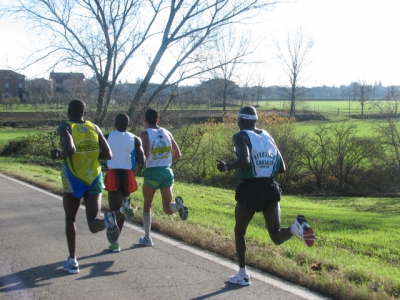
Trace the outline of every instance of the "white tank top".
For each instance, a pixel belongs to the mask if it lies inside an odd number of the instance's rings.
[[[263,130],[259,134],[253,131],[249,130],[243,130],[248,136],[250,140],[251,146],[251,170],[250,169],[246,172],[250,172],[253,174],[247,174],[245,178],[274,177],[278,170],[280,162],[280,158],[279,151],[276,145],[274,140],[267,131]]]
[[[146,159],[146,168],[159,167],[170,167],[172,164],[172,145],[169,131],[163,128],[159,127],[160,128],[147,128],[146,131],[148,132],[150,145],[150,155]]]
[[[129,132],[121,132],[117,130],[109,133],[107,141],[111,149],[112,153],[112,159],[107,161],[107,167],[110,169],[126,169],[128,170],[133,168],[132,161],[132,157],[136,157],[135,146],[135,135]]]

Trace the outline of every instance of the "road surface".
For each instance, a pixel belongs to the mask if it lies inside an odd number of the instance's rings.
[[[68,256],[66,240],[64,233],[64,214],[62,206],[61,197],[0,174],[0,299],[149,299],[285,299],[327,299],[298,286],[286,283],[278,279],[251,269],[252,286],[242,287],[230,284],[227,280],[228,275],[234,274],[237,268],[236,263],[199,249],[187,245],[159,234],[153,233],[154,247],[144,247],[137,244],[138,238],[144,233],[140,226],[128,224],[124,228],[120,239],[122,252],[112,253],[108,251],[108,242],[104,232],[91,234],[87,226],[84,208],[80,209],[77,218],[77,256],[80,266],[80,274],[70,274],[62,270],[61,266]]]

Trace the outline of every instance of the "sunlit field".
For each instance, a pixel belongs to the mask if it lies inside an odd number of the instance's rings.
[[[399,244],[397,236],[400,206],[397,198],[325,197],[283,196],[281,201],[282,211],[282,226],[289,226],[297,214],[304,213],[316,232],[316,241],[314,247],[308,249],[297,237],[279,246],[273,245],[269,237],[261,214],[256,214],[247,232],[247,261],[249,265],[318,291],[335,299],[394,299],[400,290],[399,255]],[[185,222],[181,222],[176,214],[168,216],[163,211],[159,192],[155,197],[152,208],[153,216],[152,227],[154,231],[159,231],[193,245],[219,254],[231,259],[235,259],[233,227],[234,227],[234,190],[180,182],[176,182],[173,194],[182,196],[189,209],[189,219]],[[13,158],[0,157],[0,167],[4,173],[48,189],[59,194],[61,187],[59,171],[40,165],[29,165],[29,157]],[[132,194],[132,203],[135,210],[135,222],[141,224],[142,207],[143,202],[140,190],[144,179],[138,176],[139,191]],[[107,209],[107,196],[104,192],[103,209]]]
[[[316,242],[314,247],[307,249],[297,237],[279,246],[274,246],[269,237],[261,214],[256,214],[247,233],[248,257],[248,264],[256,268],[273,274],[337,299],[394,299],[400,294],[399,249],[399,241],[396,233],[399,222],[400,203],[397,198],[348,197],[284,195],[281,202],[282,210],[282,225],[287,226],[291,224],[298,213],[305,214],[316,233]],[[182,196],[190,210],[189,219],[181,223],[177,215],[168,216],[163,213],[160,197],[157,193],[152,208],[153,214],[152,228],[197,247],[220,254],[232,260],[236,259],[233,234],[234,220],[234,188],[208,186],[177,180],[173,194]],[[40,164],[36,164],[38,158],[30,154],[17,157],[0,157],[0,168],[1,172],[47,189],[56,193],[61,193],[60,172],[54,166],[58,162],[46,157],[40,157]],[[303,132],[311,132],[324,123],[327,127],[343,120],[357,124],[359,136],[372,136],[375,126],[386,119],[369,119],[333,118],[334,114],[324,113],[328,120],[293,123],[297,130]],[[227,125],[210,123],[199,126],[207,126],[205,140],[210,142],[201,145],[207,154],[203,161],[211,160],[208,156],[221,139],[229,144],[232,133],[237,131],[236,125],[232,124]],[[0,128],[0,148],[12,139],[44,132],[48,129],[12,128]],[[144,179],[138,175],[139,191],[132,195],[133,204],[136,210],[135,223],[142,224],[141,215],[143,198],[140,191]],[[221,180],[228,175],[217,172],[215,168],[215,158],[212,158],[213,166],[207,173],[221,174]],[[104,192],[102,209],[107,209],[107,194]],[[320,101],[318,105],[332,104],[332,101]],[[283,106],[285,102],[275,101],[275,109],[279,103]],[[226,157],[232,157],[234,153],[228,153]]]
[[[361,114],[361,107],[359,101],[349,100],[296,100],[296,110],[307,110],[324,113],[344,115],[355,114]],[[18,104],[12,106],[12,109],[3,105],[0,106],[0,112],[62,112],[66,110],[67,105],[42,105]],[[269,100],[249,101],[245,101],[243,105],[250,105],[257,106],[261,109],[271,109],[286,110],[290,109],[290,100]],[[176,103],[174,103],[169,106],[170,110],[184,109],[191,110],[221,110],[222,106],[202,105],[191,105]],[[128,104],[111,104],[109,108],[111,111],[128,109]],[[377,110],[373,106],[369,105],[374,102],[367,101],[364,109],[364,113],[377,113]],[[227,106],[226,110],[238,110],[241,104],[241,101],[234,101],[232,106],[231,101]],[[376,102],[381,102],[384,100],[377,100]],[[88,109],[95,109],[91,108],[88,106]]]
[[[43,133],[48,132],[53,130],[51,129],[44,129],[24,128],[1,128],[0,126],[0,147],[1,147],[7,144],[9,140],[15,139],[21,137],[25,137],[29,135],[34,135],[38,133]]]

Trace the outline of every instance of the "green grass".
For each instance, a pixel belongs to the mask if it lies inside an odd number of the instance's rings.
[[[45,104],[40,104],[36,105],[28,104],[14,104],[10,110],[10,107],[4,105],[0,105],[0,112],[65,112],[67,109],[67,105],[61,106],[63,105]]]
[[[16,128],[10,128],[6,127],[8,128],[0,128],[0,147],[5,146],[10,140],[15,139],[21,137],[25,137],[29,135],[34,135],[38,133],[42,133],[47,132],[54,131],[54,129],[44,129]]]
[[[296,110],[306,110],[317,111],[322,113],[337,114],[339,109],[339,114],[349,115],[349,108],[351,114],[361,114],[361,107],[358,101],[348,100],[300,100],[296,102]],[[24,104],[13,105],[12,110],[10,108],[3,105],[0,106],[0,112],[44,112],[42,111],[51,112],[65,112],[67,108],[67,105],[41,104],[38,105]],[[289,109],[289,100],[261,100],[259,101],[245,101],[243,105],[259,105],[261,109]],[[205,105],[183,105],[179,104],[171,104],[169,108],[171,110],[181,109],[194,110],[221,110],[223,107],[212,107]],[[108,110],[115,111],[127,110],[128,105],[124,104],[111,104]],[[374,110],[369,108],[369,104],[365,104],[364,113],[377,112]],[[232,109],[237,110],[239,106],[226,106],[228,110]],[[234,101],[236,105],[240,105],[240,101]],[[88,107],[88,109],[93,109],[95,108]]]
[[[271,241],[266,230],[262,214],[257,213],[251,223],[247,233],[247,264],[310,288],[336,299],[393,299],[400,291],[400,243],[398,237],[398,229],[400,209],[400,202],[397,198],[317,197],[284,196],[281,202],[282,214],[282,226],[289,226],[298,213],[305,214],[316,233],[316,242],[313,248],[306,248],[298,238],[294,238],[279,246],[275,246]],[[153,229],[164,233],[188,243],[225,256],[235,260],[234,237],[233,233],[234,221],[234,190],[177,182],[174,187],[174,196],[181,195],[189,209],[189,219],[185,222],[180,221],[179,216],[175,214],[169,216],[163,213],[160,196],[157,192],[153,204]],[[42,166],[30,166],[30,157],[20,158],[10,158],[0,157],[0,169],[4,173],[45,188],[57,193],[61,193],[60,173],[46,166],[52,161],[44,159]],[[133,195],[133,204],[137,209],[134,222],[141,223],[142,200],[141,189],[143,179],[138,176],[139,190]],[[107,208],[106,193],[103,194],[103,209]]]
[[[358,101],[348,100],[301,100],[296,102],[296,110],[307,110],[331,114],[341,114],[347,116],[349,115],[349,109],[351,114],[361,114],[361,107]],[[289,100],[285,101],[281,100],[266,100],[264,101],[259,101],[258,103],[261,108],[270,109],[274,108],[279,109],[290,109]],[[374,109],[371,109],[369,104],[366,104],[364,108],[364,113],[374,113],[378,112]]]
[[[375,127],[379,124],[385,125],[388,121],[384,119],[369,119],[367,120],[348,120],[344,122],[350,122],[358,127],[357,128],[356,135],[362,137],[372,137],[375,133]],[[310,133],[314,132],[317,127],[321,125],[325,125],[328,126],[336,124],[344,120],[338,120],[336,121],[313,121],[301,122],[295,123],[296,129],[299,132],[303,133],[310,132]]]

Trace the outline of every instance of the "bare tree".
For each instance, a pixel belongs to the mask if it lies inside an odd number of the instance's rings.
[[[390,118],[387,118],[386,123],[377,123],[375,126],[375,131],[376,129],[378,139],[383,149],[382,153],[384,153],[383,158],[386,164],[391,165],[389,164],[394,164],[400,166],[400,131],[396,121]]]
[[[278,52],[277,57],[283,68],[289,80],[290,84],[289,86],[281,86],[282,90],[290,99],[290,117],[294,116],[296,99],[309,91],[304,85],[303,71],[311,62],[311,50],[314,45],[314,40],[312,37],[306,36],[302,28],[298,28],[294,35],[288,34],[283,46],[276,40],[276,45]]]
[[[213,79],[222,79],[217,82],[221,83],[220,88],[221,93],[223,110],[225,113],[228,97],[228,90],[233,87],[230,83],[235,81],[238,78],[239,68],[249,62],[245,61],[246,56],[252,54],[254,50],[249,34],[244,34],[240,37],[231,27],[223,38],[214,40],[213,53],[205,62],[205,69],[210,70],[209,72]]]
[[[305,135],[304,137],[300,139],[301,154],[300,157],[303,165],[314,175],[318,189],[321,190],[322,188],[323,182],[327,180],[328,172],[328,167],[330,162],[331,156],[331,138],[329,133],[329,129],[325,125],[320,125],[313,133]]]
[[[357,132],[357,127],[354,123],[342,122],[328,127],[330,134],[332,143],[331,146],[331,161],[330,169],[332,174],[337,180],[338,189],[343,190],[350,185],[351,185],[352,177],[357,176],[361,168],[367,166],[369,162],[371,162],[374,155],[380,151],[372,140],[364,137],[359,137],[354,134]]]
[[[101,125],[107,112],[113,90],[122,72],[130,61],[140,61],[144,52],[148,57],[148,68],[131,102],[128,112],[131,118],[139,102],[144,95],[148,86],[156,71],[164,78],[158,88],[154,90],[147,100],[149,104],[164,88],[172,86],[178,82],[202,73],[199,63],[207,57],[206,51],[195,51],[206,49],[222,28],[236,22],[241,22],[264,11],[267,6],[274,4],[274,0],[251,1],[241,0],[199,0],[189,3],[182,0],[175,1],[119,0],[16,0],[16,5],[1,5],[0,11],[14,17],[20,22],[25,19],[32,29],[46,38],[48,43],[29,64],[33,64],[45,60],[52,60],[52,68],[60,64],[89,68],[96,78],[98,85],[95,122]],[[160,47],[154,52],[149,51],[157,42]],[[161,72],[159,66],[164,61],[165,74]]]
[[[213,0],[195,1],[190,4],[185,4],[183,0],[171,1],[168,9],[168,13],[159,48],[149,60],[149,68],[137,92],[134,96],[127,113],[132,116],[137,108],[140,100],[146,94],[146,89],[156,70],[162,75],[163,79],[158,89],[153,92],[146,101],[148,106],[162,90],[178,83],[186,79],[195,77],[210,71],[210,69],[218,68],[221,64],[213,66],[209,69],[203,69],[204,62],[208,60],[209,54],[212,49],[212,42],[219,38],[225,38],[220,35],[224,28],[234,23],[238,23],[242,22],[258,13],[276,2],[265,0],[261,1],[255,0],[250,1],[242,0]],[[157,68],[165,56],[166,50],[173,51],[175,60],[169,64],[172,66],[166,71],[161,74],[161,70]],[[222,65],[227,65],[225,61]]]
[[[242,108],[244,105],[245,101],[249,99],[249,94],[251,78],[252,78],[253,74],[249,73],[245,75],[240,77],[242,81],[242,84],[238,83],[241,87],[240,108]]]
[[[37,79],[27,80],[26,83],[26,89],[28,101],[33,105],[35,106],[43,104],[46,104],[50,102],[50,85],[49,81],[43,78],[41,79]]]
[[[396,116],[399,108],[400,94],[400,90],[398,86],[395,86],[391,85],[393,86],[388,86],[385,93],[385,97],[386,101],[375,101],[374,106],[380,113],[389,117],[394,116]]]
[[[42,0],[18,0],[15,6],[7,7],[7,11],[19,19],[23,18],[33,26],[33,30],[46,37],[49,45],[39,51],[39,56],[34,58],[31,64],[50,59],[53,63],[53,67],[62,63],[70,65],[89,68],[95,76],[98,84],[98,92],[95,122],[101,124],[107,111],[113,89],[122,71],[135,52],[141,47],[148,37],[150,29],[161,7],[154,7],[154,14],[149,17],[146,25],[142,26],[139,10],[144,6],[145,2],[141,0],[102,1],[98,0],[79,0],[64,1]]]
[[[265,77],[263,76],[257,76],[255,80],[256,85],[254,86],[252,90],[254,91],[253,94],[253,101],[256,100],[256,107],[259,107],[259,101],[264,95],[264,89]]]
[[[361,107],[361,117],[364,117],[364,109],[367,103],[367,102],[370,98],[372,91],[372,86],[366,83],[366,81],[365,79],[361,81],[359,81],[358,86],[358,90],[357,92],[358,96],[358,100]]]

